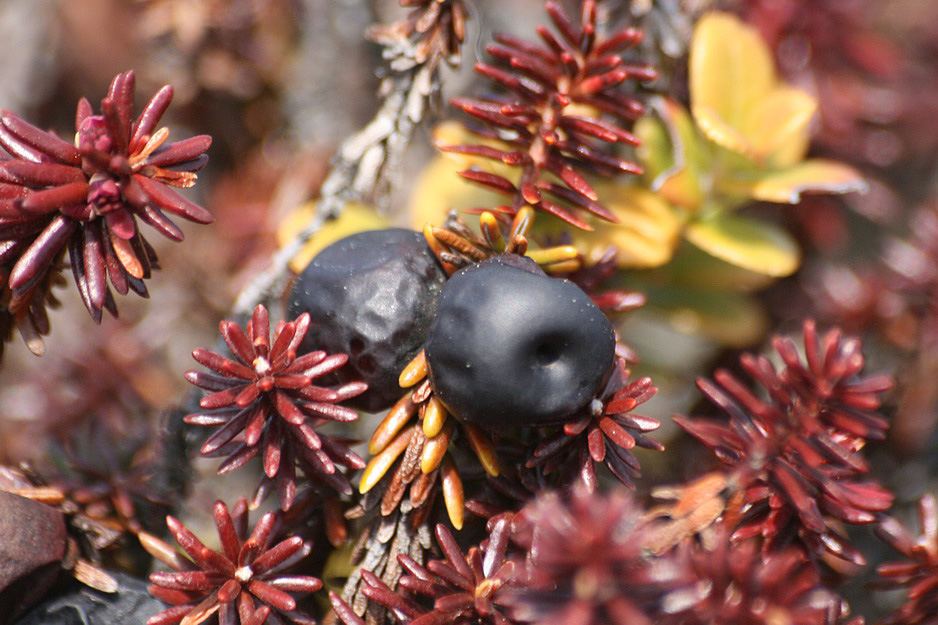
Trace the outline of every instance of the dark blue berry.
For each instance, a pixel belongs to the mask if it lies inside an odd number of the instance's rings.
[[[302,347],[306,349],[322,349],[330,353],[340,352],[349,355],[349,363],[339,371],[340,382],[362,379],[370,386],[365,393],[347,402],[351,406],[370,411],[382,410],[393,404],[403,394],[397,382],[400,372],[422,347],[435,312],[437,298],[446,279],[445,273],[421,233],[402,229],[387,229],[359,233],[340,240],[321,251],[298,277],[290,297],[289,310],[290,319],[308,311],[311,318],[311,327]]]
[[[489,428],[547,425],[563,421],[590,402],[610,374],[614,363],[615,335],[610,322],[585,293],[572,282],[550,278],[525,259],[505,255],[468,267],[454,274],[446,284],[425,346],[433,389],[448,410],[462,420]]]

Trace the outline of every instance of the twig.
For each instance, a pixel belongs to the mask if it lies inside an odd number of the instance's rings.
[[[420,32],[415,38],[412,26],[406,19],[398,23],[373,28],[369,35],[383,47],[382,55],[388,62],[388,74],[382,81],[379,91],[382,101],[381,107],[368,124],[343,142],[333,160],[330,172],[323,183],[315,212],[302,230],[273,256],[270,266],[247,284],[239,294],[232,310],[234,318],[248,314],[259,302],[269,306],[277,299],[289,277],[288,263],[327,222],[338,217],[348,202],[371,199],[381,208],[385,208],[395,184],[400,162],[417,126],[439,98],[440,88],[439,73],[440,61],[444,58],[455,63],[451,40],[436,36],[437,49],[427,50],[427,31]],[[459,15],[455,38],[462,42],[462,9],[451,8]],[[462,7],[458,2],[453,2],[453,7]]]

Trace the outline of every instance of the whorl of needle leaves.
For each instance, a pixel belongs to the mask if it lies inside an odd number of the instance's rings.
[[[221,500],[214,503],[213,517],[222,551],[211,550],[173,516],[167,516],[167,527],[188,557],[184,556],[158,538],[145,534],[141,536],[141,541],[150,553],[173,569],[169,572],[155,572],[150,575],[150,594],[173,606],[149,618],[146,625],[174,625],[181,622],[200,623],[217,613],[219,625],[254,625],[273,624],[316,625],[316,619],[297,609],[297,600],[291,593],[315,592],[323,586],[317,577],[290,574],[289,569],[309,555],[312,548],[310,543],[297,536],[282,537],[279,513],[267,512],[248,535],[248,507],[246,499],[241,498],[231,512]]]
[[[50,132],[43,131],[9,112],[0,113],[0,144],[11,157],[0,161],[0,260],[4,281],[4,303],[20,326],[33,352],[42,349],[38,336],[49,331],[44,309],[50,275],[57,271],[66,249],[79,292],[94,320],[99,323],[103,308],[116,315],[117,310],[108,281],[122,296],[130,290],[147,297],[145,281],[157,265],[157,255],[138,229],[138,219],[174,241],[183,240],[183,232],[166,216],[167,212],[198,223],[211,223],[213,215],[169,188],[193,186],[197,171],[206,164],[211,138],[203,135],[168,144],[169,129],[157,127],[172,98],[173,90],[167,84],[154,95],[137,118],[133,118],[134,72],[116,75],[101,105],[102,114],[95,114],[86,98],[77,103],[75,145]]]
[[[632,413],[632,411],[655,395],[657,390],[648,376],[629,382],[629,373],[622,359],[617,359],[615,368],[604,388],[593,401],[567,421],[558,432],[548,437],[535,448],[525,465],[529,468],[541,466],[545,473],[559,472],[561,485],[566,486],[578,481],[591,491],[597,489],[598,481],[595,464],[603,463],[621,483],[634,488],[633,478],[640,476],[640,465],[632,450],[636,446],[661,451],[665,447],[645,434],[660,427],[660,422],[652,418]]]
[[[405,554],[398,555],[398,559],[405,572],[399,583],[398,591],[393,591],[370,571],[363,571],[364,586],[363,593],[371,601],[393,613],[398,621],[410,625],[509,625],[514,622],[507,617],[500,602],[505,590],[514,582],[523,564],[519,558],[513,559],[507,556],[511,531],[509,517],[502,517],[492,523],[491,532],[481,546],[473,546],[464,554],[452,532],[443,525],[438,525],[435,531],[438,545],[445,556],[445,560],[431,560],[424,567]],[[345,625],[363,625],[364,621],[354,613],[348,605],[337,596],[331,595],[331,600],[337,615]]]
[[[695,583],[669,593],[662,602],[662,617],[655,621],[659,625],[770,625],[781,623],[804,625],[834,625],[842,622],[849,612],[843,599],[836,593],[822,585],[818,568],[796,547],[763,554],[756,540],[735,542],[720,528],[707,542],[713,546],[704,547],[700,542],[688,541],[682,543],[676,556],[688,575]],[[863,619],[851,620],[847,625],[862,625]]]
[[[513,215],[525,204],[554,215],[579,228],[592,228],[570,208],[585,210],[607,221],[618,221],[598,200],[597,194],[579,171],[586,170],[603,175],[641,172],[640,166],[604,148],[601,143],[637,145],[637,137],[624,128],[644,112],[643,105],[620,88],[628,80],[650,81],[657,77],[656,71],[648,66],[626,62],[620,53],[642,41],[641,30],[625,28],[606,36],[598,32],[596,1],[584,1],[579,25],[574,22],[558,2],[548,1],[545,8],[559,35],[542,26],[537,31],[544,45],[532,44],[508,35],[498,35],[495,43],[486,47],[495,63],[478,63],[475,70],[507,90],[505,96],[486,99],[456,99],[451,104],[479,120],[486,126],[472,129],[483,138],[506,145],[498,148],[491,144],[442,146],[446,150],[482,157],[521,168],[518,184],[498,174],[472,169],[460,172],[464,178],[511,197],[511,205],[505,209]]]
[[[335,371],[347,362],[348,355],[315,351],[299,356],[297,351],[309,328],[310,318],[305,312],[294,321],[278,323],[271,343],[268,313],[265,307],[258,304],[244,332],[235,322],[221,321],[220,330],[234,360],[204,349],[194,350],[193,358],[211,371],[188,371],[185,378],[191,383],[211,392],[199,402],[205,411],[188,415],[184,418],[188,424],[220,427],[202,444],[201,453],[210,456],[228,456],[217,470],[221,475],[240,467],[263,450],[264,475],[253,500],[256,505],[275,484],[282,509],[289,510],[296,496],[296,464],[300,466],[308,478],[346,495],[352,494],[352,485],[340,467],[360,469],[366,465],[343,441],[317,433],[315,427],[329,421],[348,423],[357,419],[357,412],[336,403],[361,394],[368,387],[364,382],[354,381],[334,387],[322,387],[312,384],[315,379]]]
[[[808,553],[816,555],[826,552],[861,565],[866,561],[835,528],[838,523],[869,524],[877,520],[879,514],[891,506],[893,495],[873,481],[857,480],[870,469],[860,452],[868,440],[883,440],[889,424],[879,412],[881,394],[893,387],[892,379],[884,375],[859,377],[865,363],[859,339],[844,338],[838,328],[819,337],[813,320],[804,322],[805,363],[792,339],[776,337],[772,343],[782,362],[778,371],[766,356],[742,355],[741,366],[761,388],[761,395],[755,394],[731,373],[721,369],[714,374],[714,381],[698,379],[698,388],[729,417],[729,422],[698,419],[675,418],[681,427],[712,449],[719,459],[731,467],[732,479],[744,495],[741,518],[733,537],[736,541],[761,534],[767,550],[799,540]]]
[[[524,623],[563,623],[567,625],[652,625],[663,596],[688,583],[681,567],[671,558],[652,558],[643,549],[646,532],[641,526],[643,511],[633,500],[629,491],[621,489],[606,495],[593,494],[583,489],[575,489],[565,503],[556,492],[539,497],[526,512],[531,526],[527,532],[531,542],[527,565],[519,580],[505,591],[502,601],[512,619]]]
[[[935,622],[935,616],[938,612],[938,503],[934,495],[928,494],[921,498],[919,505],[919,536],[914,536],[894,518],[886,518],[877,528],[877,533],[882,539],[907,558],[907,560],[884,563],[876,569],[880,578],[876,586],[891,589],[907,589],[906,602],[880,622],[884,625],[922,625]]]

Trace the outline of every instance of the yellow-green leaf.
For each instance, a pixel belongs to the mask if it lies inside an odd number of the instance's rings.
[[[291,259],[289,268],[296,273],[301,272],[320,251],[335,241],[358,232],[387,228],[390,223],[371,207],[354,202],[347,203],[338,218],[326,222],[320,230],[312,237],[298,254]],[[284,246],[303,229],[315,213],[316,202],[309,202],[290,212],[280,223],[277,230],[277,238],[279,246]]]
[[[533,227],[536,238],[549,239],[568,235],[573,245],[590,261],[599,260],[611,246],[617,250],[617,264],[623,268],[647,268],[660,266],[670,260],[679,241],[682,221],[671,206],[658,195],[640,187],[623,185],[612,182],[589,180],[598,194],[600,201],[618,217],[620,223],[611,223],[587,215],[583,216],[594,230],[588,231],[570,228],[568,224],[550,215],[539,213]]]
[[[752,271],[776,277],[788,276],[796,270],[800,261],[800,252],[796,243],[788,233],[772,224],[733,214],[716,214],[711,217],[688,224],[685,234],[686,239],[708,253],[727,262]]]
[[[651,181],[649,186],[668,201],[692,214],[698,212],[703,201],[701,182],[703,172],[709,165],[705,150],[688,113],[679,103],[663,98],[652,100],[652,108],[657,116],[648,115],[640,119],[635,128],[636,133],[643,142],[638,151]]]
[[[692,109],[694,118],[702,134],[708,139],[718,145],[732,152],[752,157],[755,155],[751,144],[736,127],[730,125],[712,108],[703,106],[693,105]]]
[[[644,170],[646,179],[650,180],[653,187],[660,177],[673,175],[676,161],[679,157],[675,154],[675,148],[667,128],[661,119],[653,115],[644,115],[637,120],[634,126],[634,132],[641,142],[637,149],[637,154]]]
[[[692,244],[686,242],[678,247],[672,260],[653,274],[653,279],[677,289],[699,289],[705,284],[708,291],[715,291],[749,293],[761,290],[770,285],[776,279],[763,273],[757,273],[727,262],[709,254]]]
[[[601,202],[615,214],[620,223],[610,223],[592,219],[593,232],[569,229],[574,245],[589,258],[596,260],[612,245],[618,250],[617,261],[621,268],[644,268],[660,266],[670,260],[678,242],[682,223],[668,203],[656,194],[638,187],[609,184],[597,184],[596,188]]]
[[[776,78],[773,62],[769,50],[757,32],[729,13],[712,12],[703,16],[696,25],[691,45],[689,67],[690,96],[694,118],[706,136],[719,145],[738,152],[752,147],[742,133],[747,115],[775,86]]]
[[[727,347],[736,348],[749,347],[763,337],[768,325],[767,316],[759,303],[750,296],[734,293],[725,293],[684,291],[685,299],[682,306],[674,302],[664,311],[671,326],[684,333],[703,335]]]
[[[779,167],[791,165],[803,158],[809,138],[809,124],[817,108],[816,100],[807,92],[778,83],[770,51],[756,30],[729,13],[712,12],[698,21],[691,47],[690,70],[691,101],[694,118],[703,135],[723,148],[748,157],[760,165]]]
[[[754,199],[771,202],[795,204],[800,201],[802,193],[807,192],[841,194],[851,192],[865,192],[868,187],[860,173],[845,164],[822,159],[811,159],[786,169],[766,172],[759,175],[753,180],[742,182]]]
[[[742,133],[751,144],[754,157],[761,162],[776,167],[790,166],[802,160],[806,152],[809,138],[809,125],[817,109],[817,101],[804,90],[781,86],[773,89],[758,101],[747,111],[743,121]]]

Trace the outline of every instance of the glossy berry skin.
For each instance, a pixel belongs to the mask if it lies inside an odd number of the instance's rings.
[[[572,282],[547,277],[535,265],[515,256],[497,257],[466,268],[453,275],[443,289],[436,316],[425,347],[433,389],[448,410],[462,420],[491,429],[516,426],[538,426],[559,423],[587,404],[594,397],[614,367],[615,334],[609,321],[588,296]]]
[[[310,330],[302,345],[303,349],[321,349],[331,353],[346,353],[349,357],[349,363],[336,373],[340,382],[363,380],[368,384],[368,391],[345,403],[372,413],[389,407],[402,396],[398,381],[400,372],[422,347],[436,309],[436,301],[446,279],[445,273],[421,233],[403,229],[387,229],[358,233],[337,241],[320,252],[297,278],[290,297],[289,314],[295,316],[307,311],[311,318]]]

